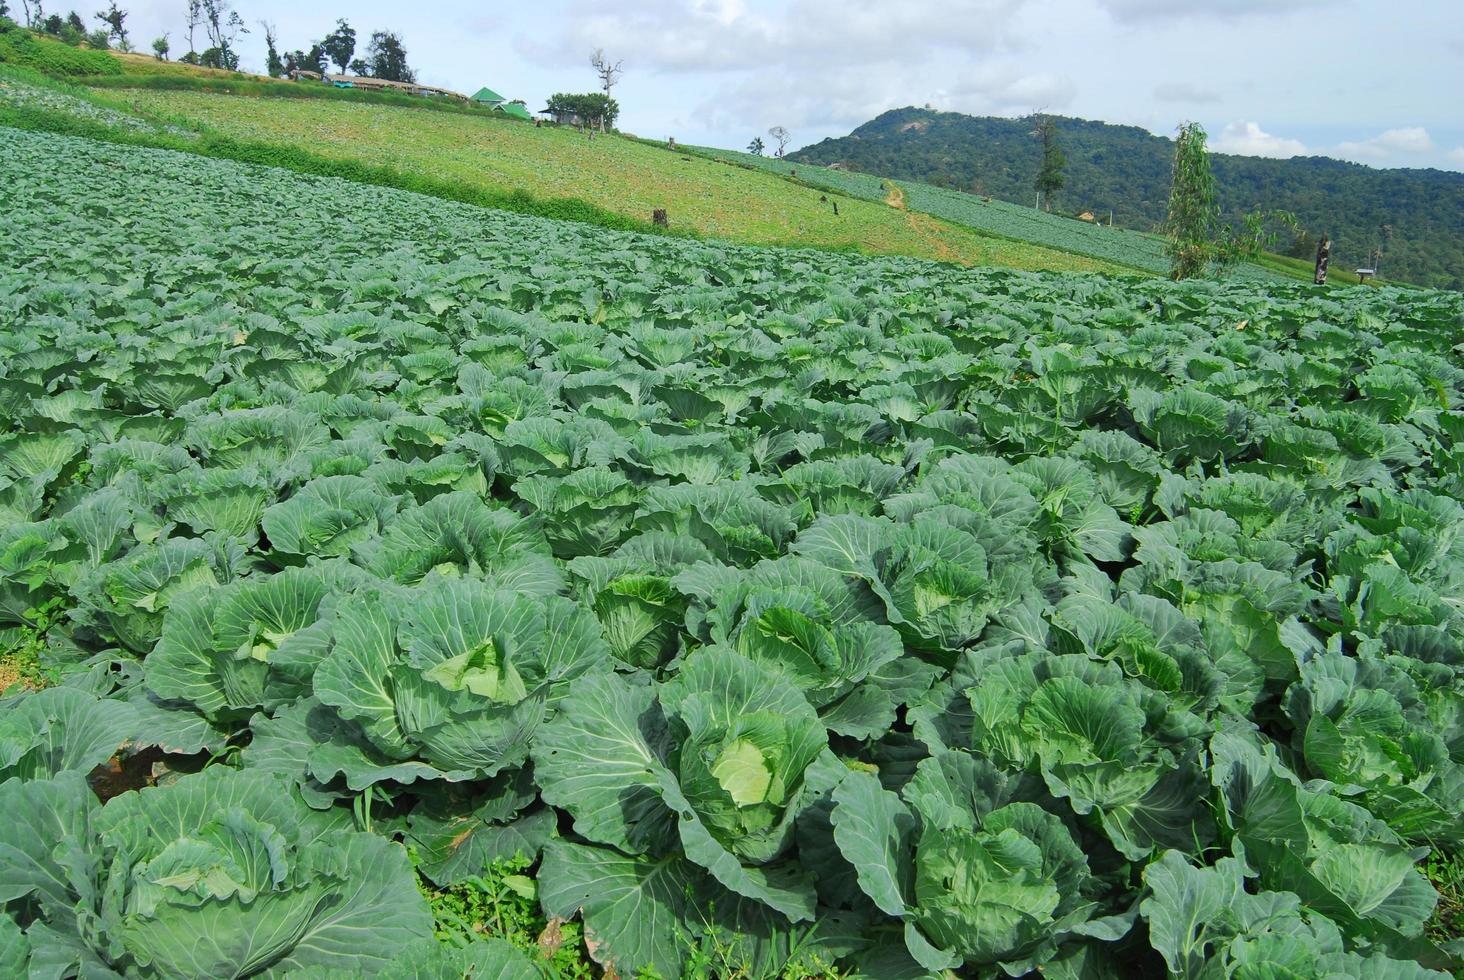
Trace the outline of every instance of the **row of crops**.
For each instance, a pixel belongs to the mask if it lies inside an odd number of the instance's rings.
[[[1056,215],[1033,208],[913,181],[897,182],[909,208],[970,228],[1016,240],[1026,241],[1155,273],[1168,273],[1169,265],[1161,238],[1126,229],[1118,229]],[[770,171],[866,200],[884,201],[892,183],[874,176],[721,149],[696,148],[698,152],[726,162]],[[1279,280],[1280,276],[1253,265],[1241,265],[1237,271],[1244,279]]]
[[[498,941],[439,944],[415,875],[445,886],[518,854],[547,916],[581,920],[590,954],[618,977],[722,976],[1234,976],[1443,978],[1451,949],[1430,925],[1438,898],[1418,862],[1459,848],[1464,790],[1464,369],[1464,307],[1458,294],[1129,280],[998,271],[639,237],[180,155],[0,129],[0,626],[9,645],[44,630],[49,688],[7,693],[0,724],[0,974],[60,977],[545,976],[543,960]]]

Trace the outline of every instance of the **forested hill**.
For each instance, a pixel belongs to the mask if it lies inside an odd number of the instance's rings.
[[[1285,209],[1295,213],[1306,232],[1332,234],[1335,263],[1350,270],[1365,262],[1375,247],[1384,248],[1380,271],[1389,278],[1458,289],[1464,287],[1464,174],[1434,170],[1378,169],[1321,157],[1278,160],[1217,154],[1213,157],[1223,210],[1231,216],[1254,208]],[[887,112],[842,138],[828,139],[790,155],[789,160],[820,164],[842,163],[854,170],[925,182],[1024,203],[1034,202],[1033,179],[1039,167],[1040,145],[1031,135],[1033,119],[988,118],[905,107]],[[1059,117],[1059,139],[1069,161],[1067,185],[1055,205],[1070,214],[1088,210],[1106,219],[1110,209],[1119,225],[1154,230],[1164,218],[1173,142],[1136,127]]]

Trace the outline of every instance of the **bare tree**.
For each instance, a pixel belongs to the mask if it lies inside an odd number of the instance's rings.
[[[771,128],[768,132],[769,136],[777,143],[777,149],[774,155],[778,158],[783,158],[786,147],[791,140],[791,134],[787,128],[780,125]]]
[[[617,61],[612,64],[604,53],[603,49],[598,48],[591,54],[590,63],[600,79],[601,85],[608,101],[612,96],[612,88],[623,73],[623,61]],[[600,131],[604,133],[604,121],[602,117],[600,124]]]
[[[202,0],[188,0],[187,23],[189,52],[193,60],[197,61],[197,56],[195,38],[196,30],[203,24],[204,16]]]
[[[27,27],[34,28],[44,19],[43,0],[22,0],[22,5],[25,12],[26,22]]]

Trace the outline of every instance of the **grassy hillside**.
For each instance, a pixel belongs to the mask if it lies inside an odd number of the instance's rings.
[[[898,181],[865,173],[708,147],[695,147],[695,152],[735,165],[757,169],[858,197],[928,214],[993,235],[1027,241],[1160,274],[1168,273],[1169,263],[1159,236],[1124,228],[1111,228],[1005,201],[904,179]],[[1242,266],[1234,274],[1254,278],[1312,278],[1311,265],[1268,254],[1260,261]],[[1357,282],[1356,275],[1339,274],[1342,281]]]
[[[1383,273],[1392,278],[1448,288],[1464,288],[1464,174],[1430,170],[1382,170],[1325,158],[1274,160],[1216,154],[1214,164],[1222,209],[1231,216],[1256,208],[1282,208],[1296,213],[1304,230],[1332,234],[1335,268],[1354,269],[1364,264],[1375,247],[1384,246]],[[1040,146],[1030,136],[1031,120],[974,117],[910,108],[887,112],[841,139],[827,140],[791,155],[793,163],[847,164],[858,170],[989,195],[1021,204],[1031,202],[1031,181],[1039,166]],[[1069,161],[1068,180],[1059,202],[1068,211],[1114,212],[1118,225],[1151,230],[1162,220],[1168,191],[1173,143],[1139,128],[1066,118],[1059,120],[1060,139]]]
[[[79,89],[36,78],[26,79],[52,89],[45,98],[22,100],[49,113],[76,116],[119,130],[132,142],[167,136],[155,145],[413,190],[466,202],[623,228],[645,228],[654,209],[668,209],[673,232],[751,243],[908,255],[974,265],[1116,273],[1165,273],[1162,243],[1152,235],[1102,227],[924,183],[840,171],[709,148],[674,151],[657,142],[614,137],[591,140],[574,130],[528,126],[462,103],[300,84],[117,53],[82,51],[85,73],[70,63],[76,50],[46,38],[12,31],[27,59],[88,87]],[[1310,278],[1305,264],[1274,257],[1233,273],[1250,279]],[[103,134],[33,120],[27,126],[96,137]]]
[[[672,226],[740,243],[825,247],[1017,268],[1112,272],[1136,272],[1118,263],[997,237],[920,214],[901,213],[879,202],[838,200],[838,214],[821,192],[784,180],[620,137],[590,139],[576,131],[415,107],[342,100],[259,98],[217,92],[150,88],[106,92],[121,107],[242,140],[304,147],[330,159],[367,162],[458,185],[503,192],[526,191],[546,198],[575,197],[610,212],[645,221],[657,207],[668,209]]]

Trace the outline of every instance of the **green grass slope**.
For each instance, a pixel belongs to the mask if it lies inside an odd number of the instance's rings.
[[[694,152],[738,166],[757,169],[864,199],[892,203],[990,234],[1114,262],[1158,274],[1166,274],[1169,266],[1160,236],[1127,228],[1111,228],[987,196],[971,194],[908,179],[895,180],[860,172],[709,147],[693,147]],[[1231,274],[1255,279],[1312,279],[1311,263],[1268,253],[1255,261],[1243,264]],[[1356,274],[1334,269],[1331,277],[1341,283],[1357,284]]]
[[[499,194],[528,193],[547,199],[574,198],[624,218],[645,222],[658,207],[668,210],[673,228],[744,244],[798,246],[911,256],[967,264],[1032,269],[1132,273],[1139,270],[1119,263],[997,236],[921,214],[903,214],[874,201],[844,200],[835,205],[815,188],[622,137],[590,138],[574,130],[411,106],[351,100],[272,98],[274,86],[249,85],[232,94],[204,84],[194,87],[107,89],[102,97],[118,108],[249,144],[299,148],[333,161],[386,168],[450,186]]]

